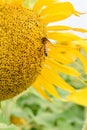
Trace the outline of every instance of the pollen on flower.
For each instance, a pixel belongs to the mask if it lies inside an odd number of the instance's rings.
[[[41,71],[45,58],[44,53],[44,46],[42,43],[41,39],[46,36],[43,24],[41,24],[38,14],[37,16],[33,11],[21,6],[22,5],[18,5],[10,3],[3,3],[5,4],[0,4],[0,100],[4,100],[12,97],[18,94],[24,90],[25,90],[34,82],[38,75]]]
[[[87,72],[87,60],[81,50],[85,51],[87,54],[87,40],[73,33],[77,31],[78,32],[83,33],[87,32],[87,30],[82,28],[76,28],[68,26],[62,25],[58,25],[48,24],[58,21],[64,20],[73,15],[76,17],[81,15],[82,13],[78,12],[73,6],[70,2],[62,2],[55,0],[37,0],[32,7],[30,6],[31,10],[23,6],[23,0],[0,0],[0,100],[3,100],[11,98],[17,95],[28,88],[29,86],[33,85],[33,88],[45,98],[50,100],[50,97],[46,94],[48,93],[57,98],[61,100],[61,96],[56,89],[57,87],[66,91],[72,96],[67,97],[67,100],[75,101],[71,99],[74,93],[77,97],[82,91],[77,92],[75,88],[64,80],[59,73],[64,73],[64,74],[72,76],[79,81],[85,86],[84,82],[81,78],[81,72],[73,66],[70,65],[75,62],[81,61],[83,70],[85,72]],[[53,43],[48,40],[52,39]],[[82,103],[80,99],[79,101]]]

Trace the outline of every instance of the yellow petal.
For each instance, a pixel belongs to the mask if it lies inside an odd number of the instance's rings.
[[[48,22],[53,22],[65,19],[69,17],[73,14],[77,15],[78,14],[79,16],[79,12],[75,11],[73,5],[69,2],[59,2],[57,3],[51,4],[51,5],[41,11],[43,12],[40,13],[40,17],[41,15],[43,19],[45,24],[50,23]]]
[[[44,6],[48,6],[54,2],[58,1],[56,0],[37,0],[37,1],[34,6],[33,9],[34,11],[38,11],[42,9]]]
[[[49,65],[50,68],[56,72],[61,72],[69,75],[76,76],[80,76],[80,73],[78,71],[71,67],[60,64],[57,62],[55,62],[55,61],[48,58],[46,61],[46,64]]]
[[[75,59],[79,58],[83,65],[85,71],[87,74],[87,60],[83,54],[82,56],[82,52],[79,52],[81,51],[77,49],[76,51],[76,49],[72,50],[74,49],[68,50],[67,48],[67,53],[64,54],[64,57],[69,60],[70,58],[72,63]],[[73,58],[74,58],[74,59],[73,60]]]
[[[74,91],[75,91],[73,87],[72,87],[63,80],[59,75],[54,73],[55,72],[51,70],[47,67],[44,67],[42,71],[42,75],[47,78],[48,82],[50,82],[52,84],[56,85],[56,87],[58,87],[67,91],[73,92]]]
[[[24,0],[17,0],[17,4],[19,5],[23,5],[22,4]]]
[[[60,97],[57,92],[55,88],[52,84],[49,83],[51,82],[47,82],[46,77],[40,76],[38,77],[38,81],[41,87],[42,87],[52,95],[57,98],[61,98]]]
[[[11,3],[14,4],[18,5],[22,5],[22,4],[24,0],[12,0]]]
[[[71,30],[72,28],[68,26],[64,26],[58,25],[60,26],[47,26],[46,29],[48,31],[57,31],[58,29],[58,31]]]
[[[77,45],[80,45],[75,43],[77,42],[76,40],[74,45],[71,41],[70,43],[64,42],[57,43],[53,45],[54,44],[51,45],[50,43],[48,47],[50,48],[49,51],[49,52],[52,51],[57,53],[61,53],[62,54],[67,52],[67,53],[71,51],[78,50],[81,48]]]
[[[69,51],[67,49],[67,53],[64,54],[65,57],[69,59],[71,56],[72,61],[74,61],[73,58],[77,58],[75,59],[79,58],[83,65],[85,71],[87,74],[87,60],[85,56],[84,56],[80,50],[75,50],[77,49],[73,50],[73,49]]]
[[[68,47],[70,48],[64,47],[66,48],[61,48],[60,46],[59,49],[57,45],[56,48],[54,48],[48,52],[48,56],[52,58],[56,61],[63,64],[69,64],[75,61],[77,58],[74,53],[70,53],[72,52],[72,48]]]
[[[8,0],[4,0],[4,3],[7,4],[8,2]]]
[[[68,59],[67,57],[63,57],[65,56],[59,53],[56,53],[52,51],[51,50],[48,54],[49,58],[51,57],[52,58],[56,61],[63,64],[69,64],[73,62],[74,61],[70,58]]]
[[[40,95],[46,99],[50,100],[50,99],[41,87],[38,81],[38,79],[34,84],[33,86],[35,90],[36,88],[36,90]]]
[[[79,47],[84,49],[87,54],[87,40],[82,39],[84,40],[80,40],[74,41],[73,45],[74,44],[79,46]]]
[[[87,59],[81,54],[82,53],[78,51],[74,51],[75,55],[80,59],[84,67],[84,69],[86,72],[87,74]]]
[[[80,15],[84,14],[86,14],[81,12],[75,11],[74,14],[75,15],[79,17]]]
[[[4,3],[2,2],[4,1],[0,0],[0,4]]]
[[[48,32],[48,34],[47,34],[50,39],[53,39],[58,41],[59,42],[68,42],[76,40],[80,40],[83,39],[78,36],[71,33],[67,33],[53,32]]]
[[[87,31],[86,29],[78,28],[73,28],[72,30],[84,33],[86,33]]]
[[[16,0],[11,0],[11,3],[14,4],[16,3]]]
[[[73,102],[80,105],[87,106],[87,88],[82,89],[78,90],[77,91],[73,93],[66,97],[68,98],[65,98],[69,101]]]
[[[58,25],[60,26],[47,26],[46,29],[48,31],[60,31],[71,30],[81,32],[86,33],[87,31],[86,29],[78,28],[73,28],[68,26],[64,26]]]

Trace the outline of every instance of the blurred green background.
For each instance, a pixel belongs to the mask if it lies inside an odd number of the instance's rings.
[[[0,118],[0,130],[81,130],[83,125],[84,117],[84,108],[80,106],[76,105],[72,103],[67,103],[61,102],[56,99],[54,99],[54,102],[50,102],[46,100],[41,98],[35,91],[32,87],[28,91],[18,97],[8,101],[5,101],[1,103]]]

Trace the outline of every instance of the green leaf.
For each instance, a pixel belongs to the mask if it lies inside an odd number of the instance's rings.
[[[0,123],[0,130],[18,130],[18,129],[15,125],[11,124],[12,125],[7,125],[3,123]]]

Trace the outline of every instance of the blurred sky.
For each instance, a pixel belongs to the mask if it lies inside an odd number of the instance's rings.
[[[58,24],[62,25],[60,24],[64,25],[66,24],[66,25],[74,27],[78,27],[87,29],[87,0],[60,0],[63,1],[67,1],[71,2],[74,6],[75,10],[76,10],[83,13],[84,11],[86,14],[79,16],[81,17],[74,16],[74,15],[67,19],[63,21],[58,22],[57,24]],[[87,37],[87,33],[85,33],[84,32],[83,37]]]
[[[80,18],[76,17],[72,17],[73,22],[74,26],[77,26],[80,27],[78,26],[82,27],[87,28],[87,0],[66,0],[72,2],[76,10],[80,11],[81,12],[86,12],[86,14],[85,15],[81,15]],[[69,24],[70,24],[70,23],[69,22]]]

